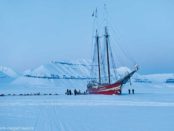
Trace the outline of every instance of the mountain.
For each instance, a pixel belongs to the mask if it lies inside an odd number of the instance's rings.
[[[79,89],[85,92],[87,84],[91,77],[90,74],[91,66],[90,61],[84,60],[78,60],[76,61],[53,61],[46,64],[42,65],[35,69],[27,70],[23,73],[23,76],[18,77],[15,81],[11,82],[13,87],[21,88],[25,88],[26,90],[42,92],[55,92],[64,93],[66,89],[70,89],[74,90],[75,89]],[[120,77],[124,75],[128,72],[130,71],[130,69],[126,67],[121,67],[117,69],[116,70],[119,78]]]
[[[0,78],[13,78],[17,77],[17,73],[10,68],[2,66],[0,66]]]
[[[64,78],[79,79],[89,78],[90,76],[90,69],[91,65],[87,64],[90,63],[84,60],[80,60],[75,62],[70,62],[60,61],[62,62],[57,61],[53,61],[47,64],[42,65],[37,68],[33,70],[28,70],[24,72],[24,76],[29,77],[43,78],[62,79]]]
[[[42,65],[37,68],[33,70],[27,70],[24,72],[24,76],[29,77],[39,78],[56,79],[89,79],[91,78],[90,71],[92,66],[90,63],[90,61],[82,60],[78,60],[76,61],[53,61],[47,64]],[[112,69],[112,73],[114,72],[113,70],[115,70],[116,71],[119,78],[125,75],[126,73],[131,71],[129,68],[125,67],[120,67],[116,69]],[[112,75],[114,75],[113,73]]]
[[[147,83],[174,83],[174,74],[170,73],[171,74],[152,74],[144,75],[136,74],[136,76],[134,78],[134,82]]]
[[[79,60],[75,61],[53,61],[46,64],[42,65],[35,69],[26,70],[23,74],[24,75],[17,75],[12,69],[5,67],[0,66],[0,83],[1,81],[0,87],[4,83],[9,83],[8,88],[10,92],[14,92],[14,88],[17,92],[57,92],[62,94],[63,93],[68,89],[73,89],[71,90],[78,89],[84,91],[86,90],[86,86],[91,77],[90,73],[91,69],[91,66],[90,61],[84,60]],[[132,81],[134,83],[149,83],[154,84],[169,83],[173,83],[174,78],[174,74],[157,74],[141,75],[137,73],[133,76]],[[111,69],[116,71],[118,76],[117,78],[121,78],[131,70],[127,67],[118,67],[120,68],[113,69]],[[3,90],[7,92],[7,89]]]
[[[49,63],[42,65],[35,69],[30,70],[26,70],[23,74],[25,75],[19,77],[14,81],[12,82],[11,86],[19,89],[23,92],[29,91],[30,92],[44,92],[42,93],[53,92],[63,93],[67,90],[65,89],[80,89],[84,91],[86,90],[87,81],[89,80],[90,74],[90,66],[88,61],[84,60],[80,60],[76,61],[53,61]]]
[[[14,80],[18,77],[17,73],[10,68],[2,66],[0,66],[0,87],[6,87],[8,85]]]

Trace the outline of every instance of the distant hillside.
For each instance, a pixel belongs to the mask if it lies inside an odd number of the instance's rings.
[[[28,70],[24,72],[24,76],[27,77],[33,78],[50,79],[77,79],[84,80],[95,79],[98,75],[97,71],[98,67],[95,65],[90,65],[92,64],[88,61],[84,60],[79,60],[75,61],[57,61],[51,62],[47,64],[42,65],[37,68],[32,70]],[[122,67],[115,69],[111,69],[111,78],[112,78],[114,82],[116,78],[114,72],[114,71],[117,72],[117,77],[118,79],[123,77],[128,72],[130,72],[130,69],[126,67]],[[91,76],[91,69],[92,67],[95,68],[94,71],[96,74],[95,76]]]
[[[37,68],[32,70],[28,70],[24,72],[24,76],[27,77],[35,78],[50,79],[88,79],[86,80],[93,78],[90,73],[91,71],[91,67],[96,65],[91,65],[89,61],[83,60],[78,60],[76,61],[57,61],[51,62],[47,64],[42,65]],[[141,75],[137,73],[133,76],[133,82],[144,83],[174,83],[174,74],[157,74]],[[110,75],[113,77],[113,81],[115,81],[114,72],[115,70],[117,73],[117,77],[118,79],[123,77],[126,73],[132,71],[127,67],[120,67],[116,69],[111,69],[112,74]],[[97,71],[97,68],[96,69]]]
[[[134,82],[145,83],[174,83],[174,74],[170,73],[172,74],[156,74],[142,75],[136,75],[134,78]]]
[[[37,68],[33,70],[28,70],[24,72],[24,76],[29,77],[40,78],[57,79],[85,79],[90,78],[90,73],[91,65],[87,64],[90,63],[84,60],[80,60],[82,61],[70,62],[59,62],[57,61],[51,62],[47,64],[42,65]]]
[[[28,90],[30,89],[34,90],[39,89],[40,93],[42,90],[42,89],[50,91],[53,90],[58,90],[58,92],[65,92],[66,89],[80,89],[84,91],[86,90],[86,87],[89,80],[90,82],[91,77],[90,73],[92,65],[91,65],[89,61],[83,60],[80,60],[76,61],[57,61],[51,62],[47,64],[42,65],[35,69],[25,71],[23,76],[18,77],[12,84],[13,86],[18,87],[24,88]],[[117,69],[116,69],[118,76],[118,78],[121,77],[131,70],[130,69],[126,67],[121,67]]]
[[[13,78],[17,77],[17,73],[10,68],[2,66],[0,66],[0,78]]]
[[[0,66],[0,87],[3,87],[7,85],[17,78],[18,77],[17,73],[10,68],[2,66]]]
[[[17,75],[12,69],[5,67],[0,66],[0,87],[6,87],[4,88],[0,88],[5,92],[14,92],[14,90],[17,92],[53,92],[63,93],[68,89],[78,89],[82,91],[85,91],[87,87],[86,88],[87,82],[91,80],[91,74],[90,76],[91,68],[91,67],[96,65],[91,65],[89,61],[83,60],[79,60],[77,61],[56,61],[52,62],[42,65],[35,69],[25,71],[22,75]],[[157,74],[141,75],[137,73],[132,77],[132,82],[135,83],[148,83],[152,84],[171,83],[169,84],[174,83],[174,74]],[[116,69],[111,69],[112,73],[115,70],[117,73],[117,77],[118,79],[123,77],[127,72],[130,72],[130,69],[127,67],[120,67]],[[112,77],[113,79],[111,80],[115,81],[114,77]]]

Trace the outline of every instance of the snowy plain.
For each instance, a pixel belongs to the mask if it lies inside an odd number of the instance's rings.
[[[49,131],[174,131],[174,84],[168,84],[164,82],[167,79],[173,77],[173,75],[155,75],[142,76],[138,75],[138,79],[146,77],[150,79],[153,77],[153,81],[150,83],[137,83],[132,80],[132,85],[126,84],[123,88],[123,95],[116,95],[109,96],[103,95],[88,95],[68,96],[64,94],[67,88],[72,89],[81,89],[82,91],[86,89],[87,80],[69,79],[52,79],[32,78],[23,76],[11,77],[6,74],[7,76],[1,78],[0,90],[0,94],[5,94],[8,96],[0,96],[0,131]],[[7,94],[34,93],[38,93],[39,91],[42,95],[38,96],[11,96]],[[135,89],[135,94],[128,94],[128,89]],[[57,93],[60,95],[43,95],[45,93],[49,93],[53,94]]]

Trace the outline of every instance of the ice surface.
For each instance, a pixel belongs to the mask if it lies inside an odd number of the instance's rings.
[[[50,96],[8,96],[0,97],[0,129],[19,128],[18,130],[26,129],[30,131],[52,131],[56,130],[61,131],[115,131],[115,130],[124,131],[173,131],[174,129],[173,123],[174,119],[174,88],[169,88],[168,86],[149,84],[141,84],[137,83],[132,86],[127,85],[123,90],[123,95],[119,96],[91,95],[67,96],[66,95]],[[128,95],[127,91],[130,87],[135,89],[135,94]]]

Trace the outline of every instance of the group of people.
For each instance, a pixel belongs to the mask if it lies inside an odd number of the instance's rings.
[[[68,89],[67,90],[65,94],[68,95],[72,95],[72,91]]]
[[[131,94],[131,91],[133,95],[135,92],[135,90],[134,89],[130,90],[132,89],[128,89],[128,93]]]
[[[79,89],[79,91],[75,89],[74,89],[73,93],[70,89],[67,89],[65,94],[68,95],[74,95],[72,94],[77,95],[83,95],[81,94],[85,95],[87,93],[85,92],[82,93]]]
[[[69,89],[67,89],[65,93],[67,95],[85,95],[86,93],[87,92],[82,92],[79,90],[74,89],[74,91],[72,91]],[[132,94],[130,93],[135,94],[135,90],[133,89],[128,89],[128,94]]]

